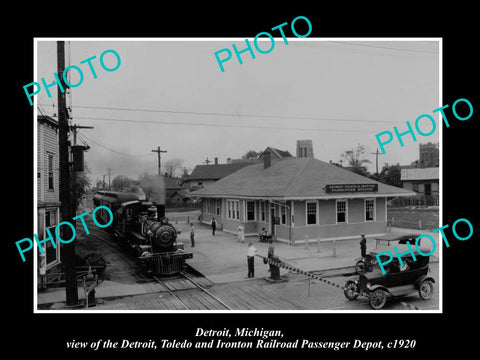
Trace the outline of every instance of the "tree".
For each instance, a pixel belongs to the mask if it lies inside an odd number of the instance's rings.
[[[402,187],[401,174],[400,164],[395,165],[391,165],[385,164],[382,169],[380,173],[375,177],[371,177],[376,180],[386,184],[398,187]]]
[[[167,174],[171,177],[175,175],[177,171],[182,169],[184,163],[183,159],[177,158],[173,158],[166,160],[162,166],[165,170]]]
[[[262,152],[260,151],[258,152],[254,150],[248,150],[241,158],[245,160],[253,159],[257,159],[258,157]]]
[[[121,191],[129,189],[130,187],[136,183],[136,181],[132,179],[122,175],[118,175],[112,179],[111,185],[112,189],[116,191]]]
[[[348,150],[341,154],[341,158],[347,162],[348,166],[352,168],[352,171],[361,175],[365,176],[369,176],[368,169],[365,165],[371,163],[370,160],[365,158],[366,150],[364,145],[358,144],[356,149]]]
[[[85,194],[89,191],[91,184],[88,175],[90,171],[86,164],[84,164],[84,171],[75,173],[75,176],[71,176],[70,179],[71,184],[70,188],[71,194],[71,199],[75,210],[81,202]]]

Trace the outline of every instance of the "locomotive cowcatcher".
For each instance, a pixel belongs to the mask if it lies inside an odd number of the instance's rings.
[[[185,260],[193,257],[193,253],[185,251],[182,243],[177,243],[177,236],[179,232],[169,221],[165,214],[165,205],[147,201],[145,194],[140,188],[135,191],[128,192],[108,191],[99,191],[94,195],[93,202],[96,207],[102,205],[106,206],[112,211],[114,218],[111,227],[116,237],[122,241],[126,241],[149,273],[156,275],[170,275],[183,271],[185,264]],[[110,220],[110,216],[105,209],[100,208],[97,212],[105,223]]]

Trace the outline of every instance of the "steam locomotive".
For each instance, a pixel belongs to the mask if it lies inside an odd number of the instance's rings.
[[[185,265],[185,260],[193,257],[193,253],[184,251],[183,243],[177,243],[177,236],[179,232],[169,221],[165,214],[165,205],[152,202],[147,200],[145,195],[140,188],[135,191],[126,192],[108,191],[99,191],[94,195],[93,202],[96,208],[101,205],[106,206],[112,211],[114,218],[111,227],[116,237],[128,243],[148,272],[157,275],[171,275],[182,271]],[[105,209],[101,208],[96,213],[105,223],[110,220],[110,216]]]

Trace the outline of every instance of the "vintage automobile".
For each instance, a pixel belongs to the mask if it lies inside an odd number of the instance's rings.
[[[377,310],[383,308],[388,298],[392,297],[408,295],[417,291],[421,299],[427,300],[432,297],[434,289],[434,279],[428,275],[429,269],[429,256],[424,256],[419,253],[415,247],[411,247],[416,259],[415,261],[411,253],[407,253],[407,246],[397,245],[397,250],[401,253],[405,253],[401,258],[404,266],[401,266],[398,258],[394,256],[391,262],[384,265],[385,274],[383,274],[378,263],[372,265],[372,271],[359,275],[353,276],[348,279],[344,287],[344,294],[350,300],[355,300],[360,296],[368,297],[371,308]],[[386,250],[391,251],[392,246],[387,246],[371,252],[372,255]],[[388,261],[382,257],[389,255],[381,255],[382,264]],[[429,250],[421,249],[422,253],[426,254]]]
[[[407,241],[412,245],[410,246],[415,246],[417,234],[407,234],[389,233],[375,238],[376,244],[375,249],[377,250],[384,245],[389,246],[406,245]],[[360,275],[372,271],[377,262],[375,255],[378,251],[368,253],[365,257],[355,259],[355,272]],[[418,242],[418,245],[421,246],[421,238]]]

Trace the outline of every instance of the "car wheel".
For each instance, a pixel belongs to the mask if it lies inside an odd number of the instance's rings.
[[[373,309],[377,310],[383,308],[383,307],[386,303],[387,298],[387,294],[384,290],[380,289],[376,289],[371,293],[370,298],[370,305]]]
[[[422,281],[418,289],[419,295],[423,300],[430,300],[433,294],[433,288],[434,290],[433,282],[430,280],[425,280],[423,281]]]
[[[349,280],[345,285],[344,290],[344,294],[348,300],[356,300],[359,295],[359,288],[356,282]]]
[[[355,270],[357,274],[362,275],[366,273],[366,265],[364,261],[363,260],[359,260],[355,265]]]

